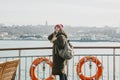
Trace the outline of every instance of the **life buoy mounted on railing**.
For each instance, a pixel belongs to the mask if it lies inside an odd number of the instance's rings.
[[[80,59],[79,63],[77,65],[76,70],[77,74],[81,80],[99,80],[100,76],[101,77],[103,69],[101,62],[95,57],[89,56],[85,57],[82,57],[84,58]],[[93,61],[96,65],[98,69],[97,70],[96,74],[92,76],[88,77],[90,76],[87,76],[83,75],[82,71],[82,67],[85,62],[90,61],[88,60],[92,60],[92,63]]]
[[[52,69],[52,63],[53,65],[52,60],[51,62],[48,58],[44,58],[40,57],[40,58],[35,59],[32,64],[30,68],[30,75],[32,80],[40,80],[37,76],[35,70],[38,65],[39,64],[44,61],[48,64],[49,64],[49,65]],[[47,78],[44,80],[55,80],[55,76],[54,76],[52,74]]]

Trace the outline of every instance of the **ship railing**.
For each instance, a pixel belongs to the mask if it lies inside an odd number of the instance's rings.
[[[77,45],[74,49],[75,53],[73,58],[72,59],[68,61],[66,69],[66,73],[69,79],[70,80],[80,80],[80,79],[76,73],[76,66],[81,58],[85,56],[94,56],[98,58],[101,62],[103,67],[103,72],[101,77],[100,80],[120,80],[120,46],[83,46],[79,47]],[[30,48],[4,48],[0,49],[0,62],[3,62],[11,60],[18,58],[20,59],[20,63],[17,71],[16,74],[15,80],[31,80],[30,73],[29,75],[30,69],[30,67],[33,61],[37,58],[42,57],[46,57],[50,59],[52,62],[52,47],[34,47]],[[39,64],[37,67],[36,73],[38,77],[42,80],[43,80],[51,74],[51,69],[48,65],[43,62],[44,63]],[[83,71],[84,75],[89,76],[91,76],[95,74],[97,70],[97,69],[94,64],[93,67],[93,69],[89,69],[88,67],[89,63],[90,62],[86,63],[85,64],[83,67]],[[59,76],[56,76],[56,80],[58,80]]]

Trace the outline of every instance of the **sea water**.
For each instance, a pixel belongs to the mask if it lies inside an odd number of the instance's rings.
[[[15,40],[0,40],[0,47],[1,49],[6,48],[27,48],[42,47],[52,47],[52,43],[51,43],[48,41],[29,41],[23,40],[19,41]],[[93,47],[97,46],[101,47],[100,46],[104,47],[103,46],[107,47],[106,46],[110,47],[108,46],[120,46],[120,43],[118,42],[72,42],[70,43],[74,46],[78,46],[82,47],[89,46]],[[81,50],[77,50],[76,49],[75,54],[81,54],[79,53],[84,54],[99,54],[97,53],[102,54],[113,54],[112,48],[111,50],[107,49],[102,49],[104,50],[98,49],[79,49]],[[44,54],[48,55],[49,53],[51,56],[52,52],[51,54],[52,51],[50,50],[46,50],[42,51],[38,50],[26,50],[30,52],[27,52],[25,51],[20,54],[24,56],[25,54],[26,56],[29,55],[29,56],[32,55],[38,55],[36,54],[40,55]],[[5,55],[10,56],[14,56],[12,55],[16,56],[18,55],[18,51],[0,51],[0,55],[1,57],[3,56],[7,56]],[[116,53],[119,54],[119,50],[117,50]]]

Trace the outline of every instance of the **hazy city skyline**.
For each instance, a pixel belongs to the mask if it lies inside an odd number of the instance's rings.
[[[44,26],[46,19],[48,22],[48,24],[53,25],[57,23],[61,23],[65,25],[78,26],[104,26],[106,25],[116,27],[116,26],[120,26],[120,1],[118,0],[0,0],[0,23],[3,23],[9,25],[16,24],[20,25],[29,24],[35,25],[36,24],[43,24]]]

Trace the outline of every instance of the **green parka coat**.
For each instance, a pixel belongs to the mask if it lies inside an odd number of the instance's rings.
[[[65,68],[66,60],[60,57],[58,53],[58,49],[63,49],[64,47],[65,42],[65,38],[67,38],[67,36],[64,32],[60,31],[59,31],[57,34],[53,33],[48,36],[48,40],[52,41],[51,40],[55,37],[57,38],[53,41],[52,40],[53,44],[53,61],[52,74],[54,75],[58,75],[66,73],[65,72]],[[64,36],[63,37],[63,35],[64,35]]]

